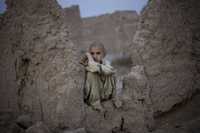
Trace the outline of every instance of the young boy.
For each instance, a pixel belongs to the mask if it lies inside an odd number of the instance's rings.
[[[90,46],[88,52],[87,52],[85,57],[81,60],[81,65],[82,63],[85,67],[86,71],[86,76],[84,90],[84,101],[89,105],[93,107],[93,109],[101,111],[103,110],[101,103],[103,101],[108,100],[114,97],[116,92],[116,85],[115,76],[114,78],[115,71],[114,69],[107,60],[105,60],[106,51],[103,44],[99,42],[95,41]]]

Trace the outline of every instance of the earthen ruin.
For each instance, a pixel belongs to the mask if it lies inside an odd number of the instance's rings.
[[[62,9],[55,0],[6,0],[8,10],[0,16],[0,129],[2,133],[95,133],[165,133],[169,132],[182,133],[197,133],[200,129],[200,109],[199,95],[200,89],[200,15],[200,1],[196,0],[150,0],[140,15],[133,11],[119,11],[111,14],[81,19],[78,5]],[[99,40],[103,42],[110,53],[107,58],[109,58],[113,61],[113,65],[119,70],[117,74],[120,79],[118,86],[119,91],[118,96],[122,104],[119,108],[114,108],[109,101],[102,103],[107,112],[101,113],[93,110],[83,102],[83,92],[84,72],[82,67],[78,62],[80,58],[87,48],[89,43],[94,40]]]

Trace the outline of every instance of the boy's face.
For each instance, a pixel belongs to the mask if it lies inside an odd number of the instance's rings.
[[[101,63],[101,62],[104,57],[104,53],[102,49],[101,48],[93,47],[90,49],[90,53],[95,61]]]

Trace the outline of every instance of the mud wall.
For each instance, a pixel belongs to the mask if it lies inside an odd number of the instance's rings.
[[[139,64],[145,67],[145,71],[149,81],[149,86],[151,87],[151,91],[149,93],[152,101],[152,105],[156,114],[168,111],[175,105],[184,101],[190,98],[199,88],[198,83],[199,79],[199,27],[198,22],[200,21],[198,16],[199,10],[199,6],[200,2],[196,0],[182,1],[166,0],[152,0],[141,14],[140,20],[136,33],[134,37],[131,51],[134,64]]]
[[[131,43],[132,39],[132,37],[135,33],[137,26],[138,14],[134,11],[118,11],[111,14],[107,14],[99,16],[86,18],[83,18],[83,42],[82,40],[83,45],[87,48],[90,43],[95,40],[99,40],[100,41],[104,44],[108,51],[108,53],[112,53],[114,54],[119,53],[124,53],[126,50],[127,46]]]
[[[82,81],[80,78],[82,72],[78,63],[79,52],[76,48],[74,43],[71,39],[71,32],[69,26],[65,21],[66,17],[61,8],[60,8],[55,0],[44,0],[42,1],[38,0],[34,1],[28,0],[8,0],[6,1],[8,8],[6,12],[2,17],[1,22],[1,72],[5,76],[1,76],[1,95],[5,95],[1,101],[2,110],[9,109],[14,112],[17,107],[19,110],[18,115],[23,114],[29,114],[34,121],[42,120],[50,126],[53,127],[63,127],[61,126],[75,127],[79,126],[82,119],[83,107],[82,93],[81,89]]]

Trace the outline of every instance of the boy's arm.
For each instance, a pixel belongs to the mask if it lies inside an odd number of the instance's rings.
[[[90,53],[86,53],[86,55],[88,59],[88,65],[86,66],[86,70],[92,72],[99,72],[100,70],[100,65],[99,67],[100,64],[94,61],[94,60]]]
[[[112,74],[116,72],[115,71],[113,67],[111,65],[107,64],[101,64],[97,62],[95,62],[90,54],[90,53],[85,54],[87,55],[88,59],[88,67],[87,65],[86,70],[90,71],[91,72],[97,72],[102,73],[106,75]]]

